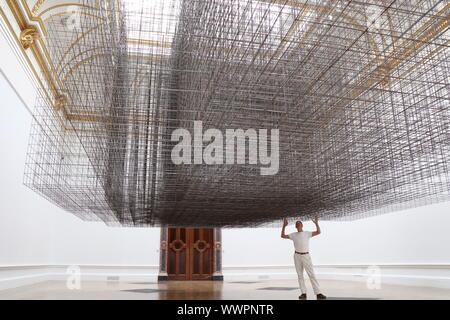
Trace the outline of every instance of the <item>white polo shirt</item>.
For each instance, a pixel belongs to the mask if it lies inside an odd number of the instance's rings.
[[[295,251],[297,252],[304,253],[309,252],[309,240],[312,236],[312,232],[308,231],[305,231],[301,232],[295,232],[288,235],[289,239],[291,239],[294,243]]]

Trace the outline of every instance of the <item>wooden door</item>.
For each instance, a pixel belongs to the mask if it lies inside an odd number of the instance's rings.
[[[169,228],[168,233],[168,276],[169,280],[211,280],[213,271],[213,229]]]

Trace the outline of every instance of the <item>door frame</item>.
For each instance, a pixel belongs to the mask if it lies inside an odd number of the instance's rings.
[[[213,270],[211,280],[216,281],[223,281],[222,268],[222,233],[220,228],[213,228],[212,260],[212,264]],[[167,271],[168,265],[168,256],[169,258],[168,249],[168,233],[169,227],[161,227],[160,246],[160,255],[159,270],[158,281],[169,281],[169,276]]]

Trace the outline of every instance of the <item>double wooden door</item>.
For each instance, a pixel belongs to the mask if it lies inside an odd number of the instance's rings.
[[[211,280],[213,272],[213,252],[214,248],[213,229],[174,228],[169,228],[168,233],[168,276],[169,280]]]

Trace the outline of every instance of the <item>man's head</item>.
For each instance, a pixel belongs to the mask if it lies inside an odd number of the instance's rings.
[[[303,228],[303,225],[301,221],[296,221],[296,222],[295,226],[298,232],[302,232]]]

